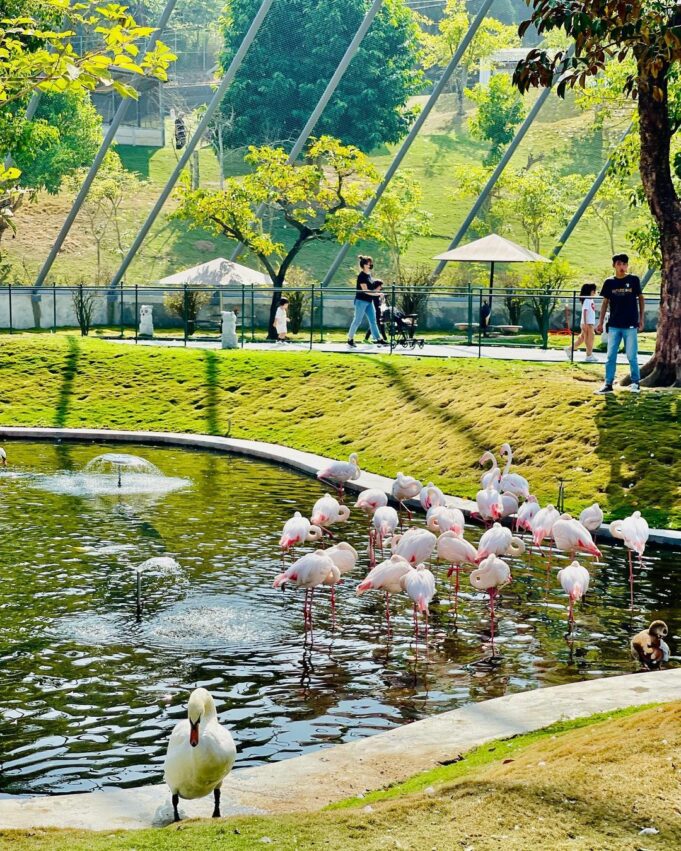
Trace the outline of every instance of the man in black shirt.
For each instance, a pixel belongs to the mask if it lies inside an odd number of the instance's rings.
[[[612,393],[620,341],[624,341],[625,349],[631,372],[631,380],[630,391],[639,393],[640,372],[638,362],[638,346],[637,333],[644,329],[644,301],[639,278],[628,273],[628,257],[625,253],[613,256],[614,276],[605,281],[600,294],[603,298],[598,323],[595,330],[597,334],[602,333],[605,314],[610,309],[608,332],[608,344],[605,379],[605,383],[598,393]]]

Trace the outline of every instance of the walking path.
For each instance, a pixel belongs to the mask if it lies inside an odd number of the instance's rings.
[[[393,349],[392,354],[415,357],[462,358],[476,358],[506,360],[521,360],[530,362],[567,363],[563,349],[545,349],[517,346],[497,346],[483,345],[478,355],[478,347],[455,344],[427,344],[421,349],[405,349],[401,346]],[[318,343],[313,343],[312,351],[345,354],[390,354],[390,349],[386,346],[378,346],[358,342],[353,350],[343,343]],[[310,352],[310,343],[299,342],[282,344],[278,343],[257,343],[245,342],[243,349],[250,351],[293,351]],[[171,348],[185,348],[184,342],[159,338],[149,340],[140,340],[136,343],[131,339],[111,339],[110,342],[129,345],[156,346]],[[188,340],[186,348],[198,349],[220,349],[220,341]],[[650,354],[639,354],[639,364],[643,365],[650,358]],[[584,358],[583,352],[577,352],[574,363],[582,363]],[[618,364],[626,365],[627,360],[624,354],[618,356]],[[597,356],[600,365],[604,368],[605,362],[605,353]]]
[[[234,771],[222,786],[222,815],[265,812],[316,811],[329,803],[402,781],[416,773],[430,769],[484,743],[540,729],[555,722],[633,706],[681,699],[681,669],[626,675],[522,692],[473,704],[366,738],[276,763]],[[0,829],[25,829],[53,827],[107,830],[140,828],[167,823],[171,816],[168,788],[163,784],[133,789],[110,789],[78,795],[0,799]],[[213,798],[180,802],[185,817],[209,817]]]

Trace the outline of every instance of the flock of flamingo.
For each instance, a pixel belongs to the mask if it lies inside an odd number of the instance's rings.
[[[432,482],[424,485],[413,477],[398,472],[391,489],[392,500],[411,522],[412,516],[406,500],[418,500],[427,517],[425,527],[410,526],[404,531],[401,517],[384,490],[371,488],[361,492],[354,506],[369,516],[368,573],[355,588],[358,595],[374,590],[385,594],[387,622],[390,627],[390,596],[404,593],[413,603],[415,637],[419,635],[418,615],[425,619],[425,638],[428,642],[428,610],[436,591],[436,579],[432,569],[433,558],[448,565],[447,577],[454,586],[454,610],[457,614],[462,570],[470,566],[469,582],[473,588],[489,596],[491,649],[494,655],[495,597],[512,579],[511,570],[504,557],[521,555],[527,547],[519,532],[528,532],[541,553],[548,544],[547,571],[550,575],[553,549],[569,554],[572,563],[557,572],[558,581],[568,597],[568,635],[575,625],[574,605],[583,598],[589,588],[590,572],[576,558],[578,553],[595,558],[602,556],[593,538],[603,521],[603,513],[597,502],[583,510],[578,519],[557,510],[551,503],[541,508],[524,477],[511,470],[514,455],[508,442],[501,446],[502,470],[491,450],[481,456],[480,465],[492,464],[481,475],[481,488],[476,495],[477,511],[470,514],[487,527],[476,548],[463,537],[465,517]],[[346,461],[334,461],[318,471],[316,478],[338,489],[338,499],[328,493],[316,501],[309,519],[298,512],[285,523],[279,543],[284,569],[274,580],[275,589],[291,584],[305,591],[304,616],[306,630],[312,628],[312,603],[315,588],[330,586],[332,611],[335,617],[335,586],[358,566],[359,553],[344,540],[324,548],[324,542],[334,538],[331,527],[349,520],[350,508],[344,504],[344,486],[361,475],[356,452]],[[634,602],[634,577],[632,552],[642,556],[650,532],[646,521],[637,510],[630,517],[610,523],[611,534],[622,541],[628,550],[631,606]],[[286,567],[284,555],[310,542],[322,546],[301,556]],[[389,547],[390,557],[383,558],[385,545]]]

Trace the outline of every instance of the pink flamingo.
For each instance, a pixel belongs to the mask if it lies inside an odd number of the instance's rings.
[[[426,529],[420,528],[411,528],[401,535],[393,535],[391,542],[391,549],[393,554],[400,556],[413,566],[419,563],[427,561],[431,557],[437,541],[436,535]]]
[[[400,593],[403,589],[401,581],[403,576],[413,570],[409,563],[399,556],[395,555],[375,566],[358,586],[356,592],[358,597],[369,590],[375,590],[384,591],[386,598],[386,621],[390,629],[390,612],[389,605],[390,595]]]
[[[520,530],[531,531],[531,521],[540,509],[540,507],[536,497],[530,495],[530,497],[519,507],[516,519],[516,530]]]
[[[351,453],[347,462],[341,461],[332,461],[328,465],[317,472],[317,478],[321,481],[327,481],[337,487],[340,500],[343,501],[344,491],[344,486],[347,481],[360,479],[361,471],[358,465],[358,453]]]
[[[382,506],[375,510],[372,522],[373,527],[370,533],[369,552],[371,568],[375,566],[375,551],[377,542],[380,549],[383,550],[383,540],[393,535],[399,523],[399,518],[396,510],[390,506]]]
[[[381,490],[376,488],[370,488],[360,493],[360,494],[354,506],[358,508],[370,515],[372,515],[378,508],[387,506],[388,502],[387,494]]]
[[[301,515],[300,512],[295,512],[294,516],[285,522],[279,544],[282,551],[282,559],[284,552],[289,550],[296,546],[305,542],[313,542],[320,541],[322,537],[322,530],[317,526],[312,525],[309,520]]]
[[[477,516],[487,524],[500,519],[502,516],[504,508],[499,491],[491,485],[477,492],[476,501],[478,509]]]
[[[433,506],[428,511],[426,517],[426,525],[429,530],[438,534],[450,531],[457,535],[462,535],[465,527],[465,519],[463,514],[459,509],[449,506]]]
[[[508,492],[501,492],[501,502],[503,507],[502,512],[502,519],[511,517],[518,514],[519,506],[519,500],[515,494]]]
[[[640,512],[636,511],[630,516],[622,520],[613,521],[610,525],[610,530],[613,537],[623,540],[628,552],[630,591],[630,604],[632,609],[634,605],[634,578],[632,556],[632,550],[639,555],[639,567],[642,562],[642,557],[649,535],[649,526],[646,520],[642,517]]]
[[[414,620],[414,628],[416,647],[416,651],[418,655],[418,612],[423,613],[425,621],[425,633],[426,649],[428,644],[428,608],[435,594],[435,578],[432,572],[423,564],[418,564],[416,568],[404,574],[401,579],[402,589],[413,602]]]
[[[578,550],[586,553],[597,558],[601,557],[601,553],[595,545],[592,539],[591,534],[583,525],[568,514],[562,514],[552,527],[552,535],[556,548],[567,553],[573,558]]]
[[[326,494],[315,502],[312,512],[311,519],[311,523],[317,526],[327,533],[329,536],[333,537],[328,528],[330,526],[336,523],[345,522],[349,519],[350,513],[349,507],[342,505],[330,494]]]
[[[510,473],[510,468],[512,464],[513,455],[510,444],[506,443],[501,446],[501,455],[506,457],[506,462],[499,484],[499,488],[501,492],[512,493],[518,497],[528,499],[530,495],[529,485],[526,479],[518,474]]]
[[[304,615],[305,629],[312,629],[312,599],[314,588],[327,583],[328,578],[337,574],[340,579],[340,572],[332,560],[328,557],[324,551],[316,551],[302,556],[274,579],[273,587],[278,588],[290,582],[305,590]]]
[[[581,600],[589,589],[589,571],[577,561],[573,561],[571,564],[558,571],[558,579],[563,589],[570,599],[570,603],[568,609],[568,636],[571,632],[575,622],[574,605],[576,600]]]
[[[532,520],[530,525],[532,532],[534,544],[540,547],[545,539],[552,537],[552,531],[554,523],[559,519],[560,514],[551,503],[544,508],[538,510]]]
[[[442,507],[446,505],[446,499],[443,492],[431,482],[430,482],[420,490],[419,499],[424,510],[427,511],[433,507]]]
[[[343,576],[355,569],[358,558],[358,553],[348,542],[340,542],[339,543],[325,550],[324,553],[334,564],[339,572],[338,581],[333,583],[331,591],[331,599],[332,611],[335,618],[335,584],[341,581]]]
[[[480,565],[477,570],[473,571],[470,576],[471,585],[477,590],[488,592],[490,604],[491,638],[492,655],[495,656],[494,641],[495,630],[494,625],[494,603],[499,590],[511,581],[510,567],[505,562],[494,555],[489,555]]]
[[[399,471],[393,484],[391,491],[393,497],[406,512],[410,522],[412,518],[412,513],[406,505],[404,501],[408,499],[413,499],[419,496],[423,485],[416,479],[410,476],[406,476]]]
[[[497,488],[499,479],[501,475],[496,458],[491,451],[485,451],[480,458],[478,463],[482,466],[488,461],[492,461],[492,465],[490,469],[483,472],[480,478],[482,488],[485,489],[491,486]]]
[[[473,545],[452,531],[447,531],[440,535],[437,541],[437,552],[438,558],[451,565],[448,571],[448,579],[455,573],[455,615],[458,614],[458,597],[460,585],[460,571],[463,564],[475,564],[477,553]]]
[[[503,556],[507,555],[512,556],[518,556],[525,552],[525,543],[519,538],[513,536],[511,530],[498,523],[493,523],[495,524],[482,535],[479,542],[475,560],[477,564],[490,555]]]
[[[580,513],[579,522],[588,530],[593,533],[596,533],[602,524],[604,517],[603,512],[598,503],[595,503],[586,508]]]

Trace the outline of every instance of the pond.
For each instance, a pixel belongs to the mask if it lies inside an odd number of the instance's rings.
[[[668,621],[673,655],[681,625],[679,556],[671,551],[647,552],[636,574],[635,609],[630,611],[626,555],[621,547],[604,546],[601,562],[583,559],[593,576],[586,604],[577,607],[577,628],[572,641],[566,642],[566,600],[553,572],[548,583],[545,561],[537,550],[511,561],[514,580],[498,600],[498,660],[488,662],[489,614],[485,596],[473,592],[465,576],[457,624],[448,603],[444,566],[438,568],[439,604],[432,605],[429,656],[414,649],[411,609],[407,598],[393,600],[392,635],[386,633],[383,596],[372,592],[357,598],[354,588],[366,572],[366,519],[356,508],[339,533],[362,553],[359,567],[337,590],[337,617],[332,622],[327,589],[316,593],[313,644],[305,643],[301,592],[274,590],[271,582],[280,569],[278,538],[284,522],[297,509],[307,515],[325,488],[318,482],[284,468],[227,455],[178,449],[126,446],[115,451],[140,456],[158,467],[150,492],[137,480],[148,473],[139,472],[119,489],[103,486],[99,467],[88,477],[81,472],[94,457],[112,450],[99,444],[13,442],[7,446],[11,466],[0,475],[0,794],[62,793],[160,782],[167,737],[175,722],[185,715],[188,690],[202,684],[214,694],[221,720],[232,728],[239,750],[237,767],[259,765],[367,736],[447,709],[517,691],[634,671],[628,648],[629,637],[656,616]],[[136,617],[134,567],[148,558],[171,556],[178,566],[144,573],[142,619]],[[475,544],[481,531],[470,527],[465,534]],[[554,555],[554,566],[566,564],[565,557]]]

